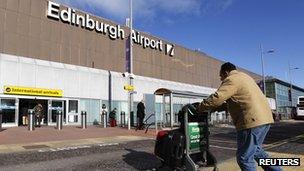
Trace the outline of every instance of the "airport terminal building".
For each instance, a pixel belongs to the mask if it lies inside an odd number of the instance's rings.
[[[266,93],[267,97],[269,97],[275,99],[276,103],[277,112],[281,114],[286,118],[290,117],[292,117],[287,115],[291,113],[291,107],[296,107],[298,103],[298,97],[300,96],[304,96],[304,89],[295,85],[290,86],[290,83],[288,83],[279,79],[271,77],[266,77]],[[292,90],[292,93],[289,92]]]
[[[32,108],[38,103],[42,104],[44,111],[43,125],[51,125],[55,123],[55,114],[58,109],[63,110],[64,124],[71,125],[80,123],[79,116],[81,111],[87,111],[88,123],[98,122],[102,104],[106,104],[110,109],[117,108],[119,113],[128,111],[128,92],[124,89],[124,85],[128,84],[128,79],[121,74],[129,70],[128,42],[129,28],[109,20],[46,0],[0,0],[0,103],[3,115],[2,121],[4,127],[24,125],[23,116],[27,116],[27,110]],[[136,94],[134,94],[134,105],[136,111],[136,104],[144,98],[147,106],[152,105],[152,112],[161,113],[161,100],[156,98],[155,105],[148,100],[159,87],[182,91],[190,91],[207,95],[215,91],[220,84],[219,69],[223,62],[200,52],[192,50],[138,30],[133,30],[131,38],[133,42],[133,61],[134,83]],[[173,108],[176,112],[181,103],[185,103],[185,100],[176,100]],[[256,80],[260,80],[261,76],[241,69],[249,74]],[[116,119],[121,119],[119,114]]]

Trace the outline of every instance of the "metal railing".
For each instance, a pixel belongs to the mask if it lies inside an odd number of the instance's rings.
[[[145,133],[147,133],[149,129],[152,125],[155,125],[155,121],[150,123],[148,123],[148,121],[151,117],[155,116],[154,112],[153,114],[151,114],[143,121],[143,125],[145,129]],[[136,127],[135,130],[136,132],[138,129],[138,127]]]

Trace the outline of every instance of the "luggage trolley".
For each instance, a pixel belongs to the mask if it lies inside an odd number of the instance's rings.
[[[183,109],[179,113],[180,128],[171,130],[166,130],[158,132],[154,152],[157,157],[161,160],[163,165],[160,167],[168,167],[174,170],[178,170],[195,171],[202,167],[206,167],[213,166],[215,171],[219,170],[216,165],[217,163],[216,159],[209,150],[209,128],[208,121],[210,114],[209,110],[203,113],[197,113],[197,108],[200,103],[195,103],[191,105],[189,104],[183,107]]]
[[[216,165],[217,163],[216,159],[213,154],[209,150],[209,137],[210,133],[209,128],[209,121],[210,111],[206,111],[202,113],[194,113],[190,111],[197,111],[198,103],[197,106],[188,105],[188,107],[184,116],[184,130],[186,142],[185,155],[185,166],[187,171],[197,171],[200,167],[213,166],[215,171],[219,170]]]

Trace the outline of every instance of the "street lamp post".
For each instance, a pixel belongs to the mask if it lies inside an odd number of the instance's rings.
[[[263,92],[265,95],[266,97],[266,85],[265,80],[264,65],[264,54],[267,53],[267,54],[274,53],[274,50],[272,49],[265,52],[264,52],[262,44],[260,44],[261,59],[262,66],[262,70],[263,84]]]
[[[263,49],[262,44],[260,44],[261,56],[262,70],[263,84],[263,92],[266,96],[266,85],[265,81],[264,66],[264,62],[263,53]]]
[[[133,85],[133,44],[132,39],[133,21],[133,15],[132,10],[133,12],[132,0],[130,0],[129,3],[131,4],[129,4],[130,24],[129,22],[130,29],[129,46],[130,44],[129,51],[130,62],[129,79],[129,83],[132,87]],[[134,102],[133,96],[133,92],[129,92],[129,109],[128,126],[128,130],[130,130],[131,126],[131,122],[130,124],[131,118],[131,114],[133,111],[133,100]],[[132,117],[134,117],[133,115]]]
[[[291,68],[290,63],[289,61],[288,64],[289,74],[290,88],[290,106],[292,109],[292,83],[291,70],[295,70],[300,68],[297,67]]]

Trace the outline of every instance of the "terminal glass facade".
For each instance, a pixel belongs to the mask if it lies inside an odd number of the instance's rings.
[[[290,105],[289,96],[288,98],[289,87],[276,83],[275,82],[276,94],[277,108],[279,113],[287,113],[287,109]]]
[[[94,123],[99,122],[100,103],[100,100],[90,99],[81,99],[80,102],[80,107],[81,111],[86,111],[87,113],[87,122],[90,123]]]
[[[279,83],[283,81],[276,81],[278,82],[273,81],[269,81],[266,83],[266,87],[267,97],[274,98],[276,101],[277,110],[279,113],[284,114],[290,113],[290,109],[291,103],[289,96],[290,86],[288,83]],[[300,96],[304,96],[304,90],[302,91],[298,90],[298,88],[293,87],[292,90],[292,105],[293,107],[297,105],[297,98]]]
[[[296,90],[293,89],[292,94],[293,94],[292,98],[293,106],[296,106],[298,102],[298,97],[300,96],[304,96],[304,92]]]

